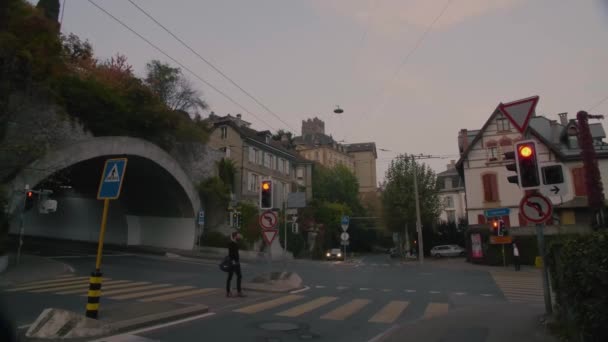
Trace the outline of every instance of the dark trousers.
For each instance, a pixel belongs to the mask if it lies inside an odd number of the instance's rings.
[[[238,265],[234,265],[228,275],[226,286],[226,291],[230,293],[231,287],[231,281],[234,273],[236,273],[237,278],[236,280],[237,286],[237,290],[240,294],[241,290],[241,284],[242,276],[240,264],[236,264]]]
[[[518,271],[520,270],[520,257],[518,256],[514,256],[514,260],[515,270]]]

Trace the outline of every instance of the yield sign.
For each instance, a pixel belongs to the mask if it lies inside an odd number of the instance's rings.
[[[268,245],[272,244],[272,243],[276,236],[278,232],[278,230],[276,229],[268,229],[262,231],[262,234],[265,241]]]
[[[531,117],[539,100],[539,96],[534,96],[529,98],[528,98],[504,104],[499,104],[499,109],[522,134],[528,126]]]

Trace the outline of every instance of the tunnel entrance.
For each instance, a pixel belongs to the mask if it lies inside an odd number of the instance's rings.
[[[120,198],[110,202],[106,236],[106,242],[121,245],[143,245],[183,249],[192,249],[195,237],[195,212],[190,199],[182,187],[170,173],[154,161],[143,157],[131,155],[108,155],[82,161],[54,173],[35,186],[36,190],[44,189],[53,191],[49,198],[58,201],[57,211],[49,214],[38,213],[37,205],[24,216],[25,235],[84,241],[97,241],[99,232],[103,205],[103,201],[96,199],[99,184],[105,161],[110,158],[127,157],[128,161]],[[18,233],[18,224],[12,224],[11,233]]]

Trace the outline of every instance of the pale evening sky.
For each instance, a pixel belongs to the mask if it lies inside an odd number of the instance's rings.
[[[378,152],[378,181],[382,180],[390,159],[398,152],[434,154],[449,157],[425,161],[439,173],[451,159],[457,159],[457,134],[460,128],[476,129],[482,126],[497,104],[535,95],[541,96],[536,112],[556,120],[558,112],[568,112],[572,118],[578,110],[590,108],[608,96],[608,1],[604,0],[451,0],[389,0],[224,0],[220,1],[184,0],[133,0],[139,5],[288,123],[287,127],[215,72],[125,0],[94,0],[100,5],[268,123],[271,127],[241,109],[192,76],[188,75],[217,114],[240,113],[258,129],[297,129],[298,136],[302,120],[316,116],[326,121],[326,131],[337,139],[352,142],[375,141],[378,147],[394,152]],[[139,76],[148,60],[155,59],[172,62],[85,0],[66,0],[62,29],[64,33],[72,32],[91,42],[98,57],[107,58],[116,53],[125,54]],[[413,53],[406,59],[429,26],[445,7],[444,12]],[[608,114],[608,100],[594,108],[593,113]],[[332,113],[338,104],[346,111],[339,116]]]

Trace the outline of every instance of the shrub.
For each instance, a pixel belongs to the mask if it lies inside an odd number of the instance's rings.
[[[574,337],[580,337],[582,341],[608,341],[608,331],[605,326],[608,321],[608,262],[608,231],[601,231],[588,235],[584,235],[562,239],[551,244],[548,262],[551,271],[552,283],[558,306],[558,315],[564,326],[572,328],[568,333]]]

